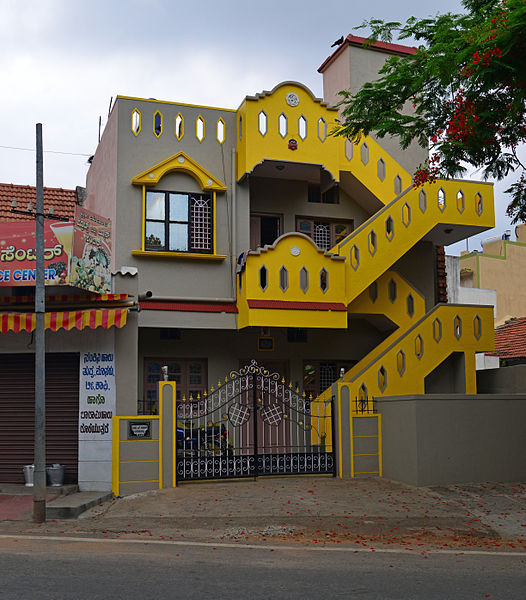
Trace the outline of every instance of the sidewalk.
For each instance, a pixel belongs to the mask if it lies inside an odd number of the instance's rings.
[[[41,526],[21,521],[4,521],[0,523],[0,533],[64,533],[70,535],[92,534],[101,537],[133,537],[205,541],[296,542],[302,544],[358,544],[366,547],[396,545],[418,550],[430,547],[526,550],[526,484],[455,485],[444,488],[417,488],[380,478],[345,480],[318,477],[246,480],[214,483],[184,484],[174,489],[154,491],[109,501],[90,510],[75,520],[49,521]]]

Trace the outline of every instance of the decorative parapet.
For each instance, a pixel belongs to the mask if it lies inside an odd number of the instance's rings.
[[[307,87],[295,82],[284,82],[275,87],[272,91],[265,91],[255,96],[246,97],[237,112],[237,179],[250,172],[259,164],[265,160],[317,164],[323,166],[338,182],[340,165],[339,154],[343,147],[343,140],[330,135],[335,126],[338,113],[336,109],[328,107],[323,101],[315,97]]]
[[[309,237],[299,233],[290,233],[282,236],[272,245],[248,253],[245,264],[238,275],[238,290],[239,328],[250,326],[273,326],[335,328],[347,328],[347,307],[343,302],[345,295],[345,259],[319,249]]]

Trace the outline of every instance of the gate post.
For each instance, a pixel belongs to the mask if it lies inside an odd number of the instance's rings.
[[[334,445],[334,452],[336,459],[336,476],[342,478],[348,478],[352,477],[352,464],[351,466],[352,454],[351,424],[352,415],[349,388],[346,383],[335,382],[332,387],[333,396],[334,398],[333,413],[335,438]]]
[[[253,386],[253,425],[254,447],[254,475],[256,478],[259,474],[258,461],[258,399],[257,378],[257,374],[255,371],[252,376]]]
[[[159,487],[162,488],[176,487],[176,447],[177,443],[176,436],[176,383],[172,381],[159,381],[159,411],[161,428],[160,432],[160,454],[161,466],[160,470],[162,478]]]

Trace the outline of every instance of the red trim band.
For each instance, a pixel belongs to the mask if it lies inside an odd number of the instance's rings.
[[[397,55],[407,56],[416,54],[417,48],[404,45],[378,41],[370,45],[370,49]],[[340,54],[347,45],[357,46],[362,47],[367,40],[367,38],[350,34],[349,34],[342,43],[322,64],[318,69],[318,72],[322,73],[329,64],[336,56]]]
[[[195,303],[173,302],[149,301],[141,301],[139,303],[141,310],[163,310],[172,311],[195,312],[224,313],[237,313],[238,311],[236,304],[224,303]]]
[[[249,308],[272,309],[314,310],[346,312],[347,308],[344,303],[328,302],[310,302],[292,301],[270,300],[257,300],[253,299],[247,301]]]

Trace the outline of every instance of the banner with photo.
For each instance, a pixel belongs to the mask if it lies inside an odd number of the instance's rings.
[[[71,264],[70,285],[92,292],[101,293],[111,293],[111,220],[96,214],[80,206],[76,206],[75,215]]]
[[[55,286],[68,285],[91,292],[103,294],[111,293],[111,220],[102,216],[76,205],[74,221],[70,222],[44,220],[44,234],[45,284]],[[31,220],[0,223],[0,287],[25,286],[35,286],[36,277],[35,232],[35,222]]]
[[[35,236],[35,221],[14,221],[0,224],[0,286],[4,287],[19,286],[35,286],[36,275]],[[50,222],[46,220],[44,224],[44,237],[45,285],[69,285],[69,267],[72,245],[74,224],[70,222]]]

